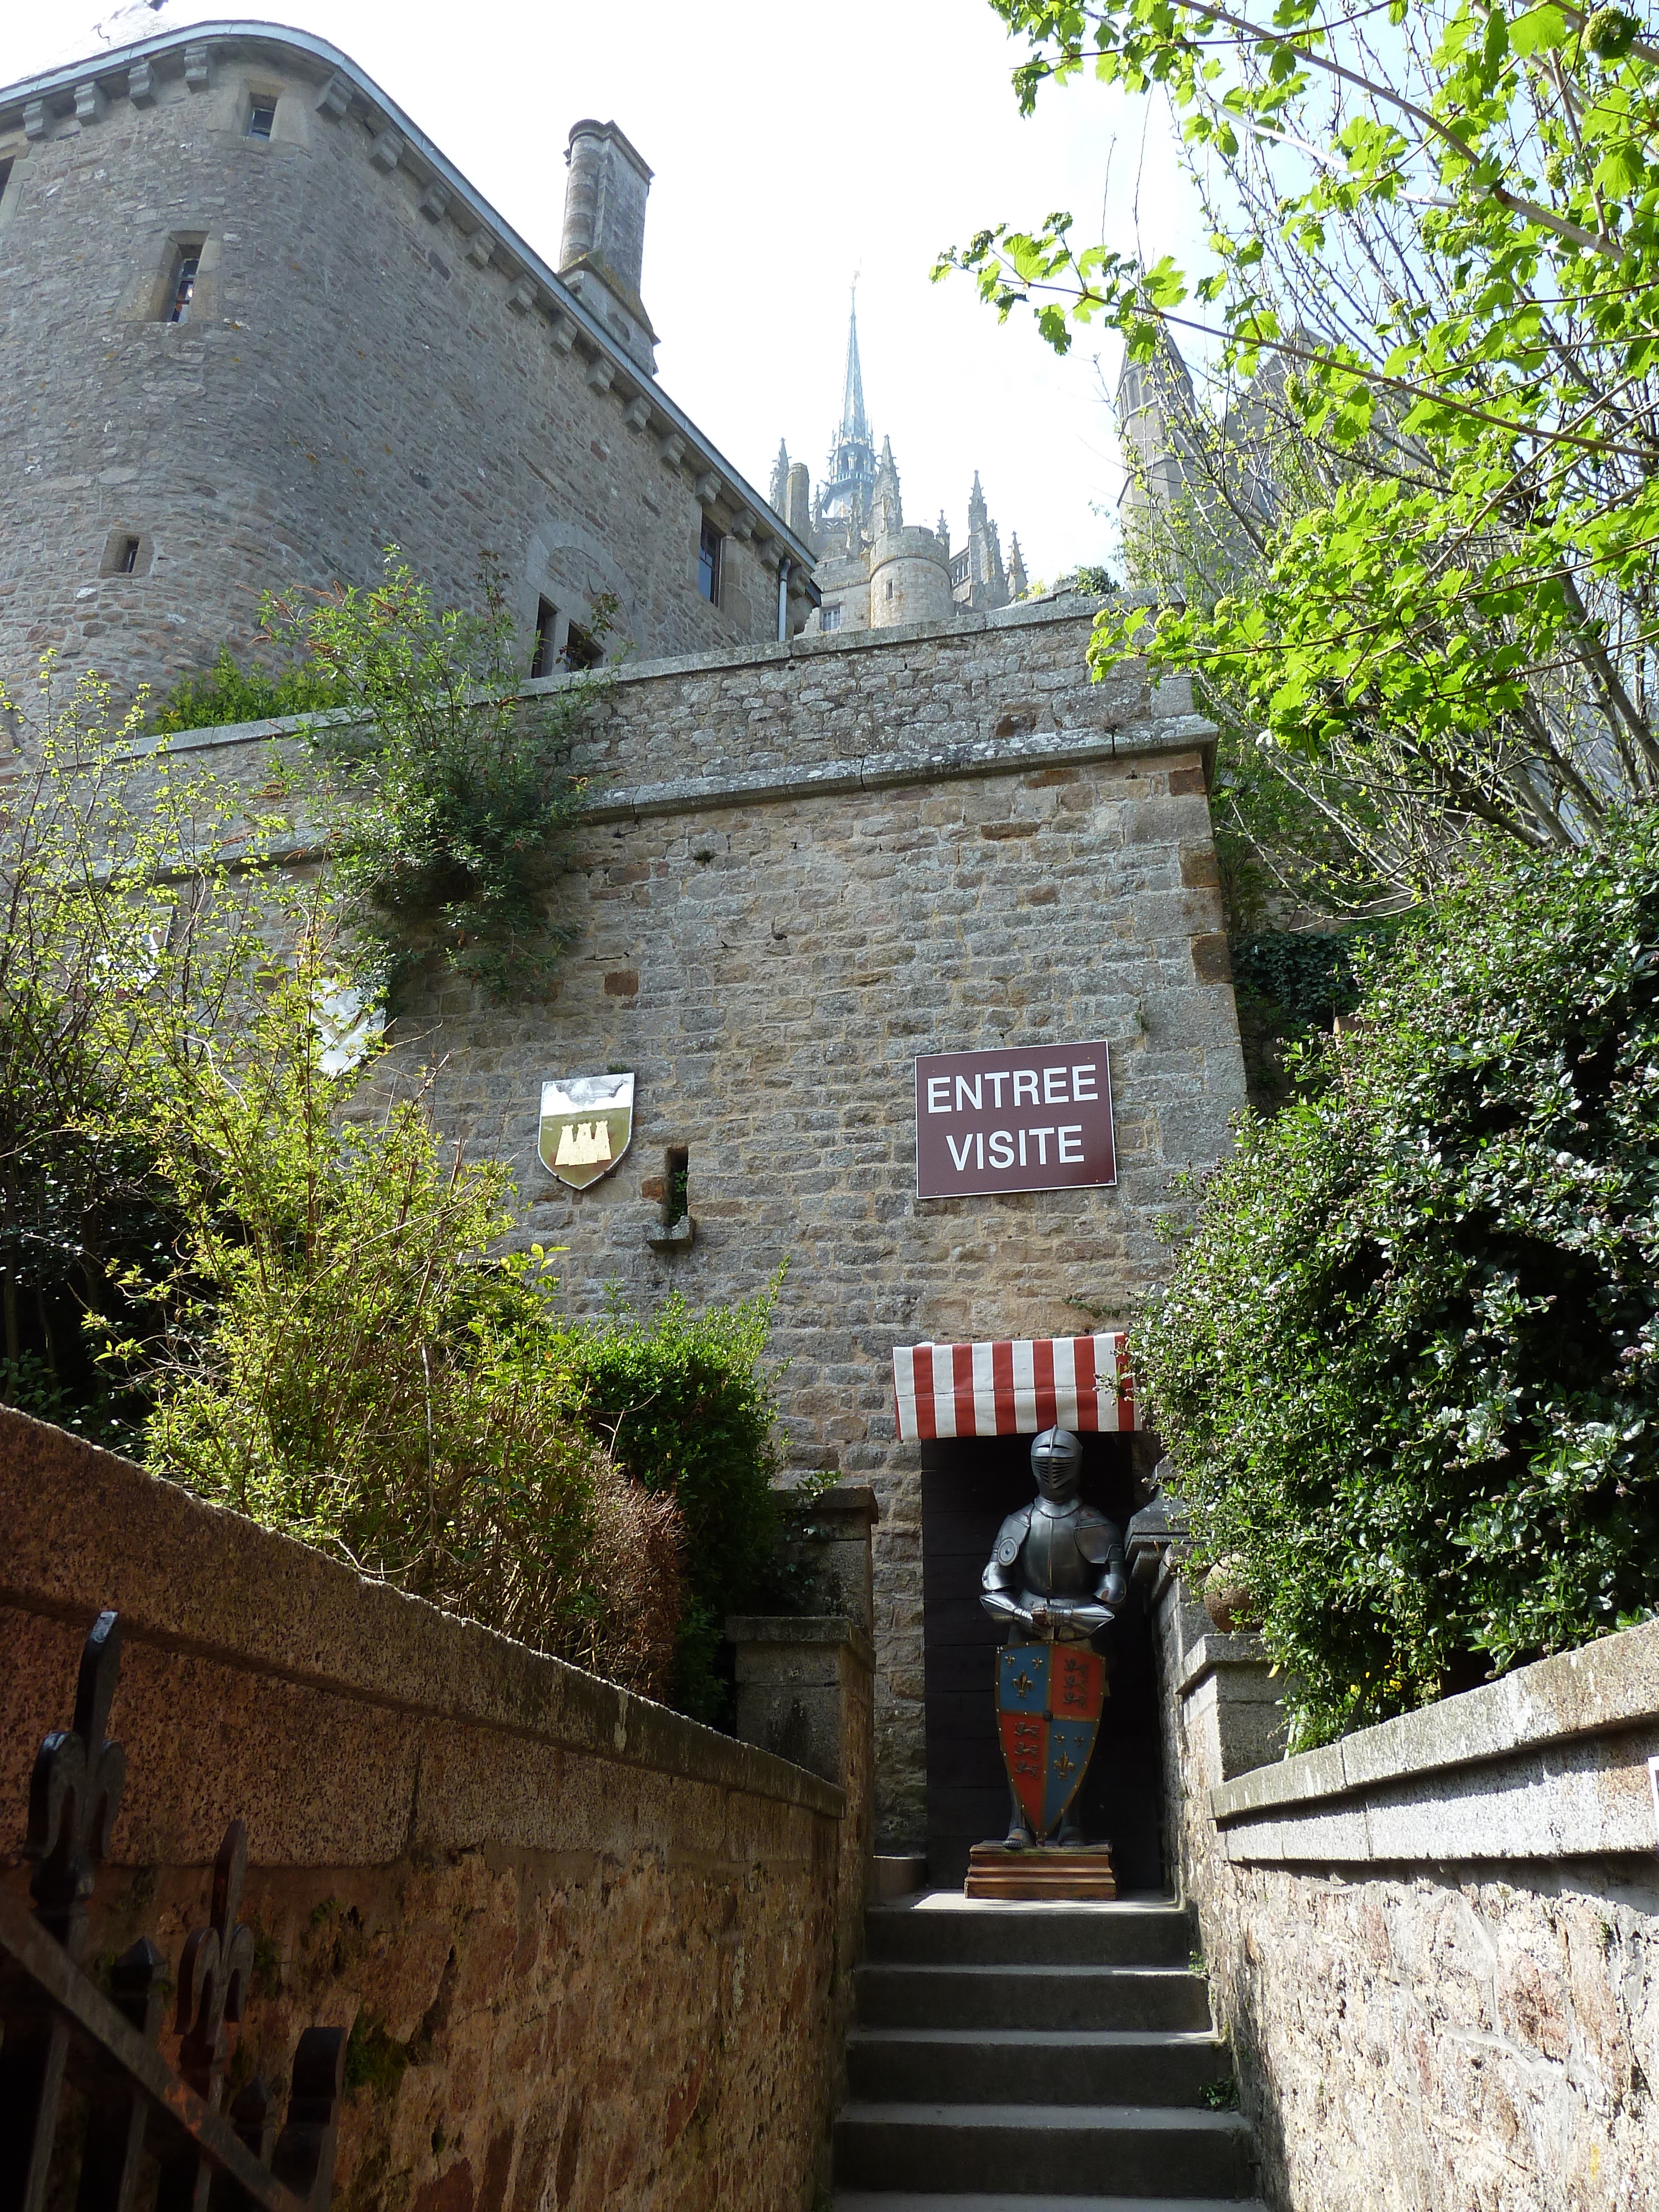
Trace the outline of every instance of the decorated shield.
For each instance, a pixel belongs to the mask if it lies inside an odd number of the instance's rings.
[[[635,1076],[629,1073],[544,1082],[542,1091],[538,1152],[544,1167],[561,1182],[575,1189],[586,1188],[612,1170],[628,1149],[632,1135]]]
[[[1042,1839],[1056,1828],[1081,1784],[1096,1744],[1105,1692],[1105,1665],[1101,1656],[1081,1645],[1034,1644],[1007,1647],[998,1655],[997,1707],[1003,1755],[1012,1790],[1035,1834]]]

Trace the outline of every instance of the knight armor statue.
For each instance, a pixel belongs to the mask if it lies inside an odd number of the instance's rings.
[[[1122,1535],[1116,1524],[1080,1500],[1081,1448],[1074,1434],[1055,1426],[1035,1437],[1030,1456],[1038,1494],[1032,1502],[1004,1519],[982,1577],[981,1604],[995,1618],[1008,1624],[1010,1644],[1036,1638],[1048,1644],[1087,1644],[1109,1626],[1127,1597]],[[1016,1796],[1009,1844],[1029,1844],[1034,1841],[1031,1827]],[[1080,1831],[1068,1812],[1057,1838],[1061,1844],[1080,1840]]]

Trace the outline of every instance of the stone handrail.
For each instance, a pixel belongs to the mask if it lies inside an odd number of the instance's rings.
[[[1659,1850],[1659,1807],[1653,1761],[1659,1759],[1659,1620],[1620,1632],[1307,1753],[1223,1780],[1208,1793],[1222,1847],[1234,1862],[1318,1864],[1562,1858],[1645,1852]]]

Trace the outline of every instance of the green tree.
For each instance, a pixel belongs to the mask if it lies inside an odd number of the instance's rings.
[[[1229,1559],[1255,1597],[1268,1650],[1290,1675],[1302,1741],[1316,1741],[1651,1615],[1659,1588],[1659,819],[1646,814],[1610,827],[1604,847],[1565,857],[1511,854],[1491,883],[1469,885],[1405,929],[1360,949],[1358,1024],[1310,1051],[1303,1092],[1270,1121],[1246,1121],[1235,1152],[1206,1182],[1171,1278],[1133,1331],[1134,1362],[1196,1521],[1200,1561]]]
[[[1269,397],[1304,471],[1253,545],[1248,585],[1179,606],[1104,609],[1092,648],[1100,665],[1133,652],[1205,678],[1341,838],[1357,871],[1405,900],[1449,881],[1474,847],[1563,849],[1601,837],[1622,805],[1651,802],[1659,778],[1651,697],[1659,525],[1653,301],[1659,280],[1659,55],[1644,20],[1617,9],[1501,5],[1495,0],[1278,0],[1273,9],[1165,0],[992,0],[1030,56],[1014,73],[1021,101],[1086,70],[1134,94],[1167,97],[1200,177],[1212,225],[1212,265],[1201,274],[1073,240],[1071,217],[984,232],[940,264],[966,266],[1002,315],[1029,303],[1046,338],[1063,350],[1079,322],[1120,331],[1135,362],[1152,363],[1164,337],[1196,333],[1230,388]]]
[[[48,659],[33,696],[9,707],[21,735],[9,775],[0,780],[0,1307],[3,1318],[0,1395],[109,1442],[131,1443],[147,1403],[143,1390],[95,1361],[100,1316],[125,1337],[156,1327],[176,1286],[176,1242],[184,1221],[156,1147],[174,1077],[211,1057],[216,1036],[237,1028],[258,1004],[272,933],[300,927],[312,894],[261,866],[283,824],[204,770],[183,764],[143,737],[143,702],[118,719],[106,686],[88,675],[65,692]]]

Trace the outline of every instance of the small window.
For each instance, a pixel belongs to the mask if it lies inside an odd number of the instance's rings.
[[[563,665],[568,671],[580,672],[592,669],[599,665],[603,658],[603,648],[589,631],[573,623],[569,627],[562,655]]]
[[[149,559],[143,538],[126,528],[118,528],[111,532],[106,543],[99,573],[105,577],[143,575],[149,571]]]
[[[255,95],[252,101],[246,133],[249,137],[268,140],[271,137],[276,108],[276,98]]]
[[[539,599],[536,623],[535,642],[530,673],[533,680],[556,673],[556,643],[557,609],[544,598]]]
[[[188,320],[196,287],[200,259],[200,248],[191,247],[181,250],[176,260],[167,319],[170,323],[180,325]]]
[[[4,196],[14,165],[12,159],[0,160],[0,202],[3,202]]]
[[[720,595],[722,540],[721,535],[706,516],[702,522],[698,568],[698,587],[702,596],[712,604],[718,605]]]
[[[821,631],[828,632],[838,629],[842,622],[842,607],[838,605],[826,605],[820,609],[819,625]]]

